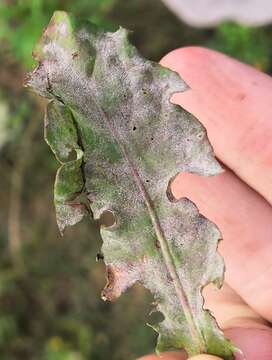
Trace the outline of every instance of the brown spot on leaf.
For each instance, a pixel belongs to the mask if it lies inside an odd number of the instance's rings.
[[[148,91],[144,88],[143,87],[142,91],[144,95],[147,95],[148,93]]]
[[[161,248],[160,243],[157,239],[155,242],[155,245],[158,250],[159,249]]]
[[[171,277],[170,273],[167,273],[167,279],[169,282],[173,282],[173,278]]]
[[[99,221],[100,226],[107,227],[105,228],[110,227],[116,224],[116,219],[114,215],[113,211],[109,210],[105,210],[100,216]]]
[[[138,275],[138,271],[135,271],[135,267],[131,264],[127,263],[122,266],[116,266],[112,264],[107,265],[106,269],[107,273],[107,281],[106,285],[101,294],[101,298],[105,301],[113,301],[117,299],[125,290],[133,285],[139,279]]]
[[[166,192],[166,195],[169,201],[173,203],[177,202],[177,200],[174,196],[172,192],[172,188],[171,190],[172,184],[176,176],[175,176],[171,178],[168,184]]]
[[[116,279],[114,268],[112,265],[108,265],[106,269],[107,273],[107,281],[106,285],[101,294],[101,296],[102,300],[107,301],[113,301],[121,294],[116,293],[115,285]]]

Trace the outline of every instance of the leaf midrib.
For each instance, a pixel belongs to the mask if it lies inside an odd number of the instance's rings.
[[[185,291],[180,280],[168,243],[155,210],[151,199],[137,170],[129,156],[125,146],[120,139],[118,133],[111,123],[107,113],[99,104],[96,99],[96,94],[92,94],[92,100],[109,130],[113,138],[116,142],[131,171],[135,183],[142,196],[149,214],[155,233],[159,242],[165,264],[168,271],[173,282],[176,292],[178,298],[188,324],[188,325],[192,338],[199,353],[203,353],[207,352],[207,348],[205,340],[194,319],[194,316]],[[123,117],[121,113],[119,117]]]

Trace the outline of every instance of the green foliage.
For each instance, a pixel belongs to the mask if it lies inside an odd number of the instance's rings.
[[[44,360],[83,360],[83,358],[80,354],[70,350],[68,345],[64,343],[62,339],[58,337],[53,337],[55,338],[50,339],[46,347],[45,353]]]
[[[8,103],[2,99],[0,98],[0,149],[1,151],[1,147],[5,144],[9,137],[9,129],[8,131],[9,123],[9,110]]]
[[[12,52],[20,62],[21,62],[29,69],[34,63],[29,55],[32,51],[33,46],[37,41],[41,34],[42,30],[48,22],[53,12],[57,8],[64,8],[81,16],[89,17],[90,20],[106,28],[110,28],[113,26],[105,19],[106,13],[111,6],[114,0],[83,0],[79,1],[67,0],[65,3],[60,0],[17,0],[15,4],[10,4],[8,0],[2,0],[0,3],[0,12],[1,16],[0,23],[0,41],[5,41]]]
[[[0,316],[0,347],[4,347],[8,344],[10,344],[13,339],[18,335],[18,329],[16,319],[17,318],[13,315],[8,315],[2,314],[2,316]]]
[[[137,356],[150,351],[153,340],[152,330],[144,327],[144,319],[147,313],[146,302],[146,294],[134,288],[133,302],[126,295],[117,306],[110,306],[99,300],[99,294],[104,281],[104,276],[98,275],[98,271],[90,271],[96,266],[100,267],[99,271],[102,275],[102,265],[96,264],[95,257],[99,239],[90,236],[90,224],[82,224],[81,232],[75,231],[66,236],[66,240],[56,239],[46,232],[50,223],[40,219],[41,213],[35,217],[37,222],[31,231],[41,235],[38,240],[27,238],[30,243],[24,250],[26,260],[25,269],[12,270],[10,265],[1,263],[0,272],[1,276],[0,281],[0,342],[1,360],[25,359],[30,360],[87,360],[91,359],[100,360],[108,359],[115,360],[125,359],[134,360]],[[29,211],[27,205],[25,211]],[[139,333],[139,337],[134,336]]]
[[[5,143],[11,142],[15,143],[21,135],[25,124],[24,123],[29,115],[30,113],[29,102],[23,99],[18,102],[16,98],[12,99],[7,99],[6,95],[2,95],[0,90],[0,150],[7,144]]]
[[[268,70],[270,65],[271,45],[271,31],[267,26],[267,29],[263,28],[255,28],[234,23],[222,23],[216,30],[214,38],[208,43],[211,47],[215,49],[256,67],[262,70]]]

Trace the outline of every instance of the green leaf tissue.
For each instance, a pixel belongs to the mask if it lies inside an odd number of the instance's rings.
[[[99,227],[103,241],[101,252],[106,265],[108,281],[102,293],[102,299],[111,301],[116,299],[128,288],[139,282],[154,295],[154,310],[163,314],[163,321],[152,326],[158,334],[157,352],[173,349],[185,349],[189,356],[205,353],[220,356],[225,360],[233,359],[234,345],[226,339],[209,311],[203,309],[202,287],[212,282],[220,287],[223,281],[224,267],[223,259],[216,251],[221,236],[217,227],[199,213],[195,205],[187,197],[176,201],[171,192],[171,183],[179,172],[188,172],[206,176],[216,175],[221,172],[221,167],[215,159],[204,128],[194,116],[170,101],[172,93],[187,91],[188,86],[176,73],[154,62],[144,59],[129,41],[128,31],[122,28],[115,32],[106,32],[87,22],[81,22],[64,12],[56,11],[33,53],[38,65],[27,78],[26,85],[42,96],[50,99],[45,115],[45,138],[61,165],[57,173],[54,190],[57,223],[62,233],[67,225],[74,225],[86,216],[97,220],[106,215],[111,221]]]

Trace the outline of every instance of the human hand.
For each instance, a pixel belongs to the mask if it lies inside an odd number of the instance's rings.
[[[243,355],[237,354],[235,359],[257,360],[272,360],[272,331],[271,326],[272,316],[272,145],[272,78],[250,67],[214,51],[195,47],[174,50],[161,60],[161,64],[178,72],[192,89],[186,92],[173,95],[172,101],[179,104],[198,118],[206,128],[217,158],[222,162],[226,172],[214,177],[205,178],[189,174],[180,174],[172,184],[172,191],[176,198],[188,197],[197,205],[201,213],[218,225],[222,233],[224,241],[220,243],[219,250],[224,257],[226,265],[225,286],[218,292],[208,286],[204,291],[205,307],[210,309],[227,336],[243,351]],[[152,355],[141,358],[141,360],[186,360],[186,355],[181,352],[164,354],[160,357]],[[205,354],[190,360],[214,360],[219,359]]]

